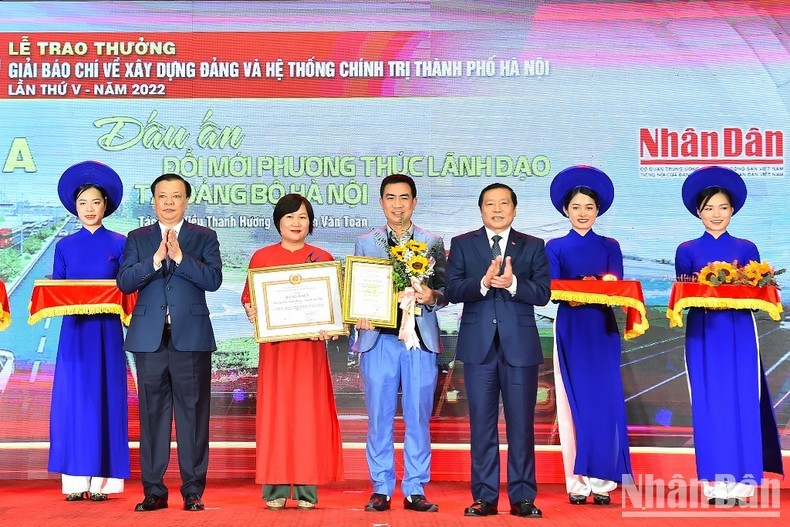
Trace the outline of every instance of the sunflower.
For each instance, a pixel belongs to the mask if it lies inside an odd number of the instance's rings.
[[[716,269],[716,273],[719,277],[719,281],[723,284],[728,284],[732,282],[738,274],[736,270],[737,264],[726,262],[717,262],[714,264]]]
[[[782,274],[785,270],[783,269],[777,270],[772,267],[766,260],[761,261],[763,262],[751,261],[742,268],[743,275],[747,277],[749,284],[761,287],[769,285],[777,286],[776,279],[776,275]]]
[[[771,274],[773,270],[766,262],[751,261],[740,269],[748,284],[753,286],[757,286],[762,278]]]
[[[427,249],[427,243],[417,241],[412,239],[408,241],[406,245],[408,249],[415,253],[424,253]]]
[[[750,261],[744,268],[746,270],[753,270],[754,273],[761,276],[770,275],[773,271],[773,267],[765,260],[761,262],[754,261]]]
[[[698,281],[700,284],[712,286],[714,285],[718,285],[718,280],[716,276],[716,272],[714,271],[713,264],[709,263],[700,270],[698,274]]]
[[[738,279],[737,264],[720,261],[716,261],[708,264],[699,272],[699,282],[708,285],[718,286],[718,285],[735,283]]]
[[[408,267],[413,275],[418,276],[422,275],[428,267],[428,259],[423,256],[416,255],[411,258],[407,263]]]
[[[398,245],[390,248],[389,252],[392,257],[402,262],[406,248],[402,245]]]
[[[737,264],[732,264],[728,262],[723,262],[714,262],[713,265],[720,285],[721,284],[726,284],[733,283],[737,276]]]

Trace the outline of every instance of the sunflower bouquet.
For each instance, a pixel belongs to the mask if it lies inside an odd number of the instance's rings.
[[[424,242],[408,239],[404,235],[395,246],[390,246],[385,239],[379,237],[378,242],[387,253],[393,266],[393,282],[398,293],[398,304],[401,310],[401,320],[398,333],[399,340],[403,341],[407,349],[415,349],[421,346],[420,341],[415,329],[416,323],[415,317],[421,314],[421,309],[416,304],[416,292],[422,291],[422,286],[434,273],[435,259],[431,254],[431,248]]]
[[[710,262],[697,273],[698,282],[705,285],[714,286],[730,284],[735,285],[746,285],[760,287],[773,286],[779,289],[775,276],[785,273],[785,269],[776,269],[766,261],[758,262],[753,260],[740,267],[737,261],[730,262],[718,261]]]
[[[383,244],[386,248],[390,259],[393,265],[393,283],[398,291],[403,291],[412,284],[412,279],[420,283],[425,283],[434,273],[435,259],[430,254],[429,248],[425,242],[410,239],[400,241],[397,245],[390,247],[384,240]]]

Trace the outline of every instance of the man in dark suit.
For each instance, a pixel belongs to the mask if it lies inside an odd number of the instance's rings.
[[[546,305],[550,297],[550,274],[543,240],[516,231],[510,227],[516,215],[517,196],[508,185],[495,183],[482,190],[478,201],[484,227],[454,238],[451,243],[445,295],[450,303],[464,303],[455,356],[464,363],[464,377],[469,409],[471,438],[471,486],[474,503],[464,510],[466,516],[484,516],[496,514],[499,495],[499,446],[497,425],[500,393],[503,401],[508,443],[507,488],[512,515],[539,519],[543,515],[534,503],[537,492],[534,458],[534,410],[537,393],[538,369],[544,360],[534,317],[534,305]]]
[[[216,291],[222,283],[222,265],[217,236],[213,230],[183,221],[191,191],[189,183],[176,174],[164,174],[156,179],[151,186],[158,223],[129,232],[122,263],[117,279],[118,287],[125,293],[139,292],[124,346],[125,350],[134,353],[137,371],[140,421],[140,463],[145,499],[135,507],[136,512],[167,508],[168,490],[163,481],[169,460],[172,419],[175,413],[176,436],[185,510],[204,510],[202,496],[205,486],[208,461],[208,437],[210,402],[211,354],[216,345],[206,300],[206,291]]]

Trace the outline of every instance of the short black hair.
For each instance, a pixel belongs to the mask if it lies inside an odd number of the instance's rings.
[[[478,199],[478,207],[482,210],[483,198],[484,194],[490,190],[501,189],[505,189],[510,191],[511,197],[514,207],[517,206],[517,198],[516,194],[512,188],[502,183],[494,183],[485,187],[481,192]]]
[[[309,221],[309,234],[313,233],[314,212],[310,202],[304,196],[295,193],[291,193],[280,198],[275,207],[273,213],[273,219],[276,230],[280,234],[280,220],[286,215],[298,211],[301,206],[304,205],[308,215]]]
[[[412,194],[412,198],[417,198],[417,192],[416,185],[414,181],[410,176],[403,174],[392,174],[385,177],[382,181],[380,187],[380,197],[384,198],[384,193],[386,185],[401,183],[405,183],[409,185]]]
[[[731,207],[733,202],[731,193],[726,189],[719,187],[714,186],[703,189],[696,197],[697,211],[701,211],[708,203],[713,196],[719,193],[724,193]]]
[[[155,190],[156,186],[159,182],[166,181],[170,181],[177,180],[182,181],[185,187],[186,197],[188,200],[191,196],[191,186],[184,178],[177,174],[173,173],[165,173],[155,179],[150,188],[153,196],[155,196]]]
[[[76,203],[80,195],[90,188],[94,188],[99,191],[106,204],[108,204],[108,192],[101,186],[96,184],[90,183],[84,183],[78,187],[74,192],[73,198],[75,203]]]
[[[594,190],[588,187],[580,186],[582,187],[577,187],[570,190],[566,193],[563,199],[563,203],[564,209],[568,210],[567,209],[571,201],[576,195],[581,194],[592,198],[595,204],[596,209],[600,209],[599,201],[599,197],[598,193]]]

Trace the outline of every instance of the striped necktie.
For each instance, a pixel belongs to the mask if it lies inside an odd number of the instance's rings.
[[[502,255],[501,250],[499,243],[502,237],[498,235],[494,235],[492,238],[492,244],[491,249],[493,258],[495,258]]]

